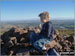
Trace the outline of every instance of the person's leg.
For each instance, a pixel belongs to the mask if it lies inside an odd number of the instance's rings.
[[[48,39],[39,37],[42,39],[40,39],[36,41],[35,40],[34,47],[37,48],[39,51],[43,51],[41,50],[46,51],[45,43],[46,44],[50,42]]]
[[[50,56],[50,55],[53,56],[51,55],[56,56],[60,56],[56,51],[56,50],[52,48],[48,50],[47,54]]]
[[[33,31],[32,34],[30,36],[30,44],[33,44],[36,40],[38,36],[37,37],[37,33],[36,35]]]

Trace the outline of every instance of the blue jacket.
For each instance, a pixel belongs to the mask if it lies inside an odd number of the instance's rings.
[[[41,37],[41,35],[45,37],[48,37],[50,40],[52,38],[53,40],[54,30],[54,29],[51,21],[47,21],[49,22],[44,23],[42,27],[42,29],[40,35]]]

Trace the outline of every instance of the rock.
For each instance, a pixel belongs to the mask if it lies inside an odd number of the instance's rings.
[[[66,38],[66,40],[70,41],[72,44],[74,42],[74,38],[71,34],[71,36]]]
[[[37,55],[35,54],[39,55],[43,55],[43,52],[40,52],[35,49],[31,44],[30,46],[29,39],[29,38],[33,31],[34,32],[37,34],[39,34],[41,30],[41,26],[39,24],[39,27],[35,27],[31,26],[27,29],[23,28],[12,28],[8,31],[2,34],[4,35],[1,35],[0,44],[1,42],[1,54],[6,55],[11,55],[9,56],[16,55],[18,56],[23,55]],[[65,37],[63,36],[61,36],[58,30],[55,30],[54,38],[56,42],[53,42],[52,45],[55,44],[57,44],[53,47],[58,51],[74,51],[74,39],[73,35],[71,35],[68,37],[63,38]]]

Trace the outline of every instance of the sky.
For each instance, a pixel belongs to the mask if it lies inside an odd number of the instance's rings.
[[[74,2],[72,1],[1,1],[1,21],[9,21],[22,20],[36,20],[40,18],[38,16],[41,12],[46,11],[50,13],[50,18],[54,20],[55,19],[73,19],[74,17]]]

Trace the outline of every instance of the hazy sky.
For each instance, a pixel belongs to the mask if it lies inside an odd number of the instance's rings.
[[[63,18],[70,19],[74,18],[74,2],[72,1],[2,1],[1,4],[1,20],[4,21],[20,20],[29,20],[36,19],[34,20],[39,19],[38,14],[44,11],[48,11],[50,13],[50,17],[53,19],[58,19]]]

